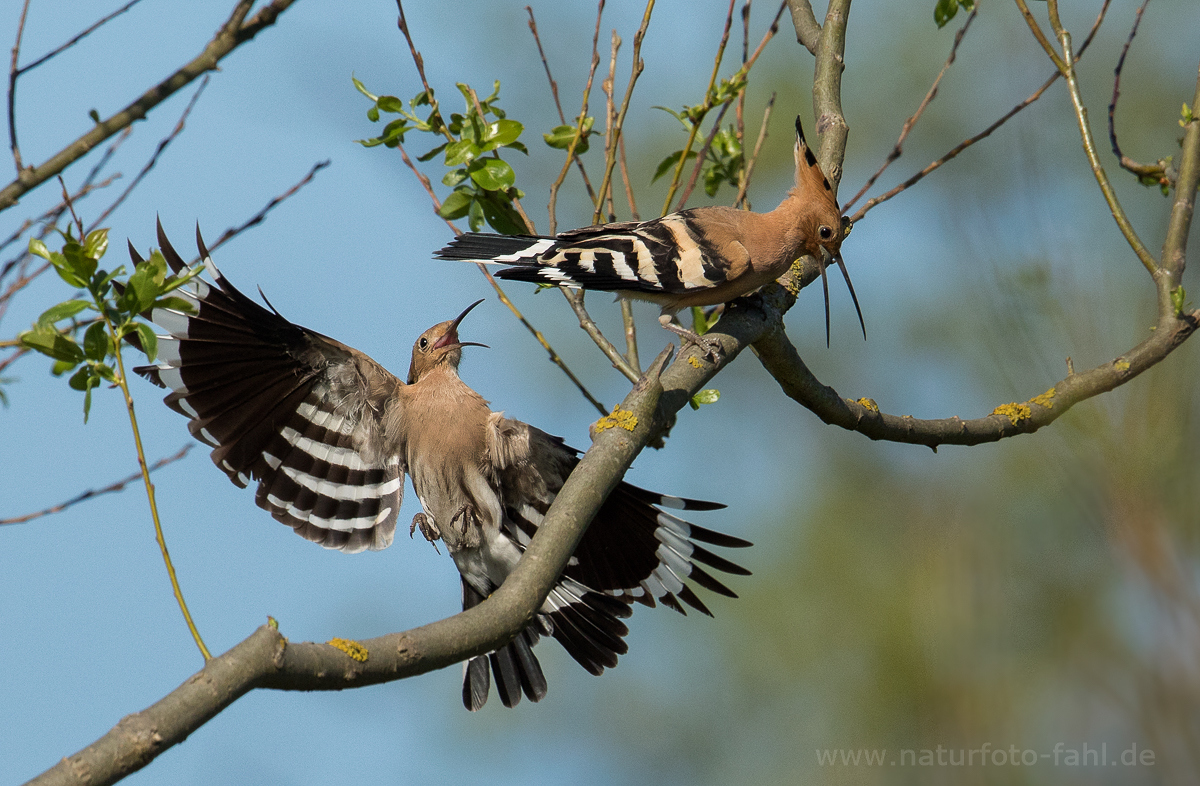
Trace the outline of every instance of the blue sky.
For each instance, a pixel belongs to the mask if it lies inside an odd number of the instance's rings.
[[[396,154],[353,144],[375,132],[351,73],[377,93],[410,97],[420,89],[390,1],[356,0],[331,5],[301,0],[273,27],[223,61],[179,136],[144,182],[111,217],[110,258],[123,262],[126,237],[144,252],[153,244],[156,215],[179,250],[188,251],[197,222],[210,240],[246,219],[325,158],[332,163],[306,188],[215,255],[222,272],[248,294],[259,286],[284,316],[363,350],[402,376],[414,337],[482,296],[489,299],[464,322],[462,336],[493,348],[468,351],[461,374],[499,409],[583,446],[595,414],[497,301],[474,268],[430,260],[451,235]],[[714,645],[738,601],[710,602],[719,620],[638,611],[620,668],[595,680],[549,643],[539,648],[551,688],[542,704],[505,712],[496,699],[471,716],[458,703],[458,668],[370,689],[324,694],[253,692],[131,779],[129,783],[365,782],[638,783],[640,761],[616,754],[621,696],[719,714],[728,647]],[[999,402],[1033,396],[1062,373],[1032,364],[1005,369],[1007,386],[985,388],[971,366],[931,347],[926,332],[946,294],[959,297],[1013,259],[1038,259],[1070,246],[1060,271],[1085,289],[1129,281],[1139,270],[1090,275],[1085,262],[1118,242],[1110,219],[1070,219],[1099,199],[1077,159],[1065,177],[1055,167],[1079,154],[1078,140],[1054,141],[1039,135],[1068,110],[1061,90],[1023,126],[1000,132],[988,156],[964,156],[960,172],[877,211],[844,246],[872,335],[862,343],[846,292],[833,282],[834,349],[825,350],[819,289],[805,292],[787,324],[806,361],[846,396],[872,395],[888,410],[920,416],[980,415]],[[36,522],[0,528],[0,779],[21,782],[91,742],[123,716],[155,702],[202,666],[170,593],[140,487],[133,486]],[[211,650],[222,653],[273,615],[291,640],[370,637],[419,625],[457,611],[457,574],[444,554],[402,537],[387,551],[350,556],[324,551],[281,527],[213,467],[198,444],[188,457],[154,476],[166,534],[191,610]],[[730,507],[693,520],[759,543],[744,561],[754,571],[772,564],[772,537],[790,524],[787,511],[820,488],[829,450],[862,449],[915,473],[958,472],[964,485],[984,478],[975,454],[878,445],[826,428],[782,395],[748,353],[719,378],[720,404],[682,413],[668,450],[641,455],[627,479],[667,493],[723,500]],[[19,80],[18,127],[24,160],[40,163],[87,128],[89,108],[106,117],[201,49],[233,4],[145,1],[74,48]],[[9,407],[0,410],[0,518],[35,511],[127,475],[136,467],[120,395],[98,390],[86,427],[78,394],[31,357],[14,368]],[[411,3],[408,21],[444,107],[457,108],[456,80],[484,89],[499,77],[503,107],[526,122],[531,159],[516,162],[530,212],[544,231],[546,188],[560,164],[537,136],[557,124],[521,2],[455,4]],[[885,5],[856,4],[845,91],[852,133],[843,198],[871,172],[944,57],[951,34],[917,26],[929,43],[887,65],[899,49]],[[725,4],[663,1],[645,43],[646,68],[630,116],[658,148],[630,152],[648,215],[662,191],[649,188],[649,173],[676,131],[673,119],[650,108],[700,100]],[[929,125],[961,139],[1032,90],[1049,71],[1037,51],[1011,27],[983,29],[961,64],[976,80],[947,84]],[[787,187],[790,116],[811,117],[809,56],[795,45],[786,23],[761,67],[779,90],[767,162],[751,196],[759,209],[772,208]],[[577,327],[559,295],[510,287],[510,295],[609,407],[628,389]],[[568,115],[575,115],[595,17],[590,3],[533,6]],[[82,29],[109,6],[34,0],[22,44],[23,64]],[[168,456],[189,441],[183,419],[160,404],[161,392],[139,379],[132,382],[148,456]],[[180,116],[196,82],[141,121],[113,165],[127,183]],[[1169,37],[1171,13],[1197,14],[1185,1],[1155,18],[1173,81],[1190,101],[1197,55],[1195,43]],[[0,325],[8,337],[68,294],[60,280],[44,276],[10,308]],[[616,82],[623,86],[640,7],[615,1],[605,13],[601,47],[614,26],[625,40]],[[0,219],[0,236],[52,204],[58,189],[47,184]],[[644,358],[665,344],[650,307],[638,307]],[[559,201],[560,228],[588,223],[591,212],[573,192]],[[902,173],[938,155],[937,143],[913,136]],[[1099,314],[1097,331],[1127,337],[1125,316]],[[607,296],[592,296],[593,313],[614,325]],[[1122,20],[1104,41],[1109,62],[1124,36]],[[112,197],[105,193],[80,204],[86,220]],[[1096,78],[1094,121],[1099,121],[1107,76]],[[16,34],[15,8],[0,21],[6,42]],[[409,488],[401,522],[419,510]],[[765,7],[755,7],[756,37],[765,25]],[[81,180],[95,153],[66,179]],[[1148,244],[1161,243],[1161,226],[1150,226]]]

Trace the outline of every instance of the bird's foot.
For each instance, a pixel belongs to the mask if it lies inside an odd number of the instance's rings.
[[[412,538],[418,526],[424,538],[434,546],[436,552],[441,554],[435,542],[441,538],[441,533],[435,522],[423,512],[419,512],[414,517],[410,529],[410,538]]]
[[[702,336],[671,321],[670,315],[664,315],[660,318],[660,322],[665,329],[680,336],[681,340],[680,355],[690,345],[698,347],[709,362],[717,363],[724,354],[720,344],[715,338]]]
[[[451,530],[455,529],[455,523],[461,521],[458,531],[460,543],[458,549],[473,548],[478,545],[481,540],[481,535],[479,523],[473,507],[469,504],[464,504],[454,515],[451,519],[449,526]]]

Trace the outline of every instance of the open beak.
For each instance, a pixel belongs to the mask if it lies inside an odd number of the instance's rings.
[[[476,301],[469,306],[457,317],[452,322],[445,334],[434,344],[434,349],[438,349],[451,346],[477,346],[488,348],[488,345],[475,342],[460,342],[458,339],[457,328],[464,317],[477,306],[485,300],[481,299]]]

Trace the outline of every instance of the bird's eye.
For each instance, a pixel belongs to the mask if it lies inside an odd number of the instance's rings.
[[[822,240],[829,240],[832,236],[833,232],[830,226],[824,225],[819,226],[818,234]]]
[[[418,343],[419,349],[424,350],[428,347],[429,342],[427,338],[421,337]]]

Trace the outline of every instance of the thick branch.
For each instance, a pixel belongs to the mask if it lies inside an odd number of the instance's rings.
[[[0,190],[0,212],[14,205],[23,195],[47,180],[54,177],[106,139],[144,117],[152,109],[171,95],[205,72],[216,69],[219,61],[243,43],[250,40],[261,30],[273,24],[278,16],[292,4],[295,0],[273,0],[248,21],[243,22],[254,0],[239,0],[231,16],[205,48],[201,54],[118,113],[96,124],[93,128],[41,165],[24,168],[15,180]]]

